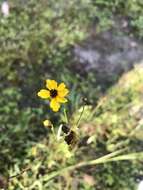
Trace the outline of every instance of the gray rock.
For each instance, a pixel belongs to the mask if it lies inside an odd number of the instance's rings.
[[[74,54],[76,65],[81,65],[77,67],[87,72],[92,71],[94,70],[96,73],[96,77],[98,77],[98,80],[102,80],[102,82],[105,82],[105,80],[113,81],[113,80],[118,78],[123,72],[126,72],[130,70],[134,65],[135,64],[143,59],[143,44],[139,42],[132,37],[117,34],[115,31],[108,31],[96,36],[97,35],[91,36],[84,42],[80,45],[75,46],[74,49]]]

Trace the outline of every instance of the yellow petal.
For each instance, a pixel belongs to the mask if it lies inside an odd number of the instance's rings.
[[[63,83],[61,83],[60,85],[59,83],[58,90],[59,91],[61,91],[65,89],[66,87],[67,86]]]
[[[57,89],[57,82],[54,80],[46,80],[46,86],[49,90],[56,89]]]
[[[69,92],[69,91],[66,87],[64,90],[58,91],[58,95],[61,97],[62,97],[66,96]]]
[[[44,99],[46,99],[50,97],[50,92],[49,91],[45,89],[41,89],[37,94],[38,96]]]
[[[57,102],[62,103],[66,103],[68,100],[66,98],[62,97],[58,97],[60,96],[56,97]]]
[[[52,99],[50,103],[50,106],[54,112],[57,112],[59,110],[60,106],[60,104],[55,100],[57,99]]]

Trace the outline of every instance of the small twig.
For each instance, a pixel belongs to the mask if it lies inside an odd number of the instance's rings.
[[[28,167],[24,169],[19,173],[15,175],[9,177],[8,180],[9,181],[12,179],[20,176],[24,173],[31,169],[31,167],[29,165]]]

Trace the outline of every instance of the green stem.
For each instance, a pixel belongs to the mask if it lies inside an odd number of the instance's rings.
[[[93,160],[81,162],[75,165],[72,165],[57,171],[53,172],[49,175],[47,175],[44,177],[44,181],[48,181],[55,177],[64,173],[64,172],[73,170],[81,167],[93,165],[99,164],[107,162],[109,158],[113,158],[112,157],[117,155],[125,151],[126,148],[119,150],[112,153],[106,155],[100,158]]]
[[[64,107],[64,114],[65,122],[68,123],[68,119],[66,109]]]
[[[52,174],[45,176],[44,181],[48,181],[59,175],[63,174],[65,172],[73,170],[81,167],[94,165],[101,164],[109,162],[118,161],[133,160],[135,160],[143,158],[143,152],[139,153],[134,153],[126,155],[123,155],[112,158],[110,158],[110,156],[112,153],[108,155],[107,155],[104,157],[94,160],[82,162],[75,165],[74,165],[64,168],[63,169],[52,173]],[[109,157],[108,159],[106,158]]]
[[[56,136],[53,124],[51,127],[51,130],[55,139],[56,139]]]
[[[78,127],[82,116],[83,115],[85,106],[83,106],[82,111],[76,124],[77,128]]]
[[[143,158],[143,152],[138,152],[140,153],[132,153],[124,155],[114,157],[106,161],[107,162],[119,161],[126,160],[142,160]]]

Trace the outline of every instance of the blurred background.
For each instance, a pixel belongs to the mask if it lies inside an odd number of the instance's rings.
[[[46,180],[51,172],[58,171],[67,166],[76,164],[82,161],[91,160],[122,148],[127,148],[127,152],[136,152],[143,151],[143,0],[137,0],[56,0],[12,0],[6,1],[0,0],[0,116],[0,187],[10,190],[137,190],[139,182],[143,180],[143,161],[124,161],[102,164],[102,165],[79,168],[50,180]],[[50,129],[44,127],[42,123],[44,119],[50,119],[56,130],[62,120],[63,115],[62,108],[59,113],[54,113],[50,110],[46,101],[42,101],[37,97],[37,93],[45,84],[47,78],[63,82],[69,87],[70,91],[69,102],[66,106],[71,125],[78,120],[83,105],[82,98],[87,98],[85,110],[81,119],[79,129],[79,138],[75,150],[68,151],[64,144],[60,145],[54,141]],[[19,176],[14,178],[7,184],[7,177],[16,175],[30,164],[30,169]]]

